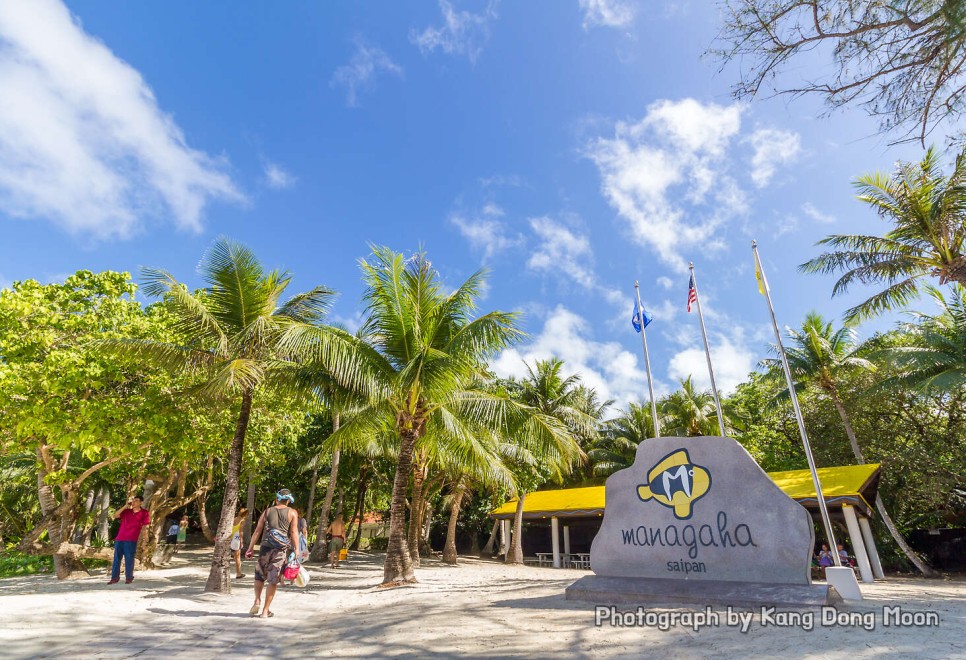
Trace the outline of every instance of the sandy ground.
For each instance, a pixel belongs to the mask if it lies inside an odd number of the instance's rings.
[[[722,624],[695,629],[679,625],[660,631],[657,620],[644,627],[595,626],[594,604],[564,601],[564,588],[587,571],[516,567],[465,558],[457,568],[426,560],[418,573],[419,585],[389,590],[379,589],[382,558],[359,555],[339,569],[312,567],[312,583],[306,589],[284,586],[274,603],[275,619],[250,619],[252,562],[246,562],[248,577],[239,582],[229,597],[202,594],[210,551],[186,550],[167,569],[139,573],[133,585],[107,585],[104,574],[61,584],[48,575],[0,580],[0,657],[319,657],[424,656],[513,657],[658,656],[671,657],[795,657],[851,658],[888,656],[966,658],[966,580],[891,579],[864,587],[866,599],[861,605],[838,608],[864,620],[852,624],[823,626],[819,611],[799,610],[796,615],[814,614],[812,631],[803,622],[784,628],[773,625],[756,609],[748,632],[726,625],[726,611],[717,608]],[[883,626],[883,608],[900,606],[906,612],[937,611],[940,621],[935,627]],[[688,610],[648,606],[648,616],[682,614]]]

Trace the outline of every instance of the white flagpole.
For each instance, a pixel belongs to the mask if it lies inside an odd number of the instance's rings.
[[[689,264],[692,282],[694,287],[698,314],[701,328],[713,395],[716,407],[717,416],[721,437],[726,435],[722,411],[711,360],[708,338],[702,312],[700,297],[696,280],[694,276],[694,267],[693,262]]]
[[[639,290],[639,283],[635,280],[635,287],[637,306],[640,316],[642,342],[648,385],[653,425],[655,437],[660,437],[660,426],[657,411],[647,345],[646,339],[645,320],[644,308],[641,302]]]
[[[792,403],[812,478],[826,534],[835,565],[842,566],[828,511],[807,435],[793,380],[781,339],[779,328],[775,314],[766,277],[760,261],[756,241],[752,240],[752,247],[755,261],[756,275],[761,277],[760,284],[766,298],[775,334],[779,356],[786,378]]]

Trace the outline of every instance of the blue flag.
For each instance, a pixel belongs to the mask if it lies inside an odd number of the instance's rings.
[[[632,325],[637,332],[639,333],[651,323],[653,319],[651,315],[644,308],[643,313],[643,325],[641,319],[641,311],[636,300],[635,303],[632,319]]]

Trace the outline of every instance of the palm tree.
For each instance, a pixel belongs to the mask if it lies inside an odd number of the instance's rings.
[[[523,429],[526,434],[547,444],[566,446],[563,430],[551,420],[515,404],[506,396],[488,391],[479,385],[485,374],[485,361],[520,337],[515,314],[496,311],[472,318],[483,277],[478,271],[450,294],[443,293],[440,278],[423,253],[407,260],[386,248],[374,246],[372,258],[361,263],[365,285],[366,319],[360,332],[365,340],[358,342],[358,368],[379,384],[379,393],[365,407],[345,421],[334,437],[361,438],[391,429],[400,442],[391,498],[389,540],[384,570],[384,585],[416,582],[405,531],[406,495],[415,451],[426,436],[445,436],[467,444],[481,434],[503,434],[512,426]],[[519,424],[520,418],[528,418],[528,424]]]
[[[536,362],[534,368],[527,364],[528,375],[521,381],[509,381],[512,397],[548,417],[558,421],[566,430],[573,449],[562,453],[554,446],[547,455],[528,447],[527,458],[518,464],[517,487],[518,493],[517,508],[514,519],[511,547],[506,556],[506,563],[523,564],[522,535],[522,516],[527,492],[541,485],[548,477],[557,479],[570,470],[575,460],[584,456],[579,448],[582,439],[588,439],[596,433],[598,420],[603,408],[599,403],[594,392],[582,386],[578,375],[563,377],[563,363],[558,357]]]
[[[789,340],[786,351],[789,367],[798,387],[812,386],[828,396],[835,407],[842,421],[854,455],[859,465],[866,462],[838,389],[839,379],[850,370],[875,370],[874,364],[860,356],[855,333],[849,325],[836,330],[815,311],[807,315],[801,330],[789,329],[787,333]],[[884,523],[895,541],[910,561],[928,578],[939,575],[920,559],[908,545],[893,522],[880,496],[877,493],[875,505]],[[776,372],[781,366],[777,359],[761,361]],[[778,396],[788,396],[787,388],[779,392]]]
[[[920,322],[904,324],[902,330],[913,339],[912,345],[889,348],[878,352],[875,356],[885,359],[902,374],[882,382],[883,386],[899,384],[919,390],[957,391],[966,385],[966,304],[964,288],[958,284],[952,286],[952,297],[948,301],[938,289],[929,286],[926,291],[940,307],[940,314],[933,316],[917,312],[912,313]]]
[[[595,477],[606,477],[620,470],[633,466],[639,444],[645,440],[654,437],[651,411],[648,406],[631,403],[626,411],[622,411],[617,417],[606,422],[599,436],[593,443],[587,455],[592,465],[592,472]]]
[[[279,302],[292,277],[283,271],[266,272],[253,253],[246,247],[222,237],[213,244],[200,263],[198,270],[208,287],[194,295],[165,270],[144,268],[145,294],[163,298],[184,343],[180,345],[146,340],[109,343],[110,348],[137,360],[173,371],[196,371],[202,382],[192,392],[206,398],[236,401],[239,410],[229,451],[225,489],[212,563],[205,591],[231,593],[228,565],[231,529],[238,499],[240,471],[246,435],[255,398],[273,388],[287,389],[298,382],[299,363],[312,357],[331,364],[337,339],[322,322],[334,292],[320,285],[283,303]]]
[[[681,388],[663,398],[659,406],[662,413],[662,425],[667,435],[686,436],[716,435],[719,433],[714,398],[710,390],[698,391],[693,384],[692,377],[688,377],[681,381]],[[720,432],[723,436],[731,432],[728,418],[725,416],[726,429]]]
[[[886,285],[885,289],[847,311],[845,317],[847,322],[869,318],[888,310],[903,306],[919,295],[920,282],[926,277],[938,277],[940,284],[951,281],[966,285],[966,255],[964,251],[966,230],[966,149],[958,155],[951,176],[944,177],[935,148],[929,148],[920,164],[900,163],[893,177],[878,173],[858,177],[855,184],[860,193],[858,199],[870,205],[894,227],[883,236],[849,235],[831,235],[818,243],[835,248],[800,266],[800,270],[811,273],[843,273],[833,288],[833,295],[844,294],[852,283]]]

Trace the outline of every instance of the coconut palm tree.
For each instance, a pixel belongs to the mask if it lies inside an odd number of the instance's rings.
[[[681,388],[664,397],[659,403],[662,419],[662,428],[667,435],[685,436],[718,435],[719,431],[716,414],[715,403],[711,390],[698,391],[693,384],[692,377],[688,377],[681,381]],[[731,432],[728,416],[724,414],[727,429],[721,434],[726,435]]]
[[[940,307],[940,314],[933,316],[917,312],[912,313],[919,322],[903,324],[902,330],[912,338],[912,345],[889,348],[876,353],[875,357],[884,359],[900,372],[899,376],[882,382],[885,387],[897,384],[919,390],[935,390],[951,392],[961,389],[966,383],[966,304],[963,287],[957,284],[952,286],[952,295],[949,300],[936,288],[928,287],[927,292]]]
[[[843,273],[833,288],[833,296],[845,293],[852,284],[885,285],[885,289],[845,312],[845,321],[862,320],[905,305],[919,295],[920,282],[929,277],[938,277],[940,284],[951,281],[966,285],[966,254],[964,248],[966,231],[966,149],[958,155],[952,172],[948,177],[943,174],[938,153],[931,147],[920,163],[899,163],[892,178],[878,172],[860,177],[854,182],[859,192],[858,199],[872,206],[893,227],[883,236],[851,235],[831,235],[818,243],[835,248],[800,266],[800,270],[810,273]]]
[[[854,455],[859,465],[866,462],[840,394],[838,384],[843,375],[850,370],[862,370],[871,371],[876,368],[870,361],[860,356],[855,332],[849,325],[836,330],[816,312],[811,312],[807,316],[800,330],[788,329],[787,334],[789,340],[785,352],[796,387],[813,387],[830,398],[841,419]],[[939,575],[920,559],[903,538],[891,518],[879,494],[874,505],[896,543],[911,562],[928,578]],[[777,358],[761,361],[776,373],[781,367]],[[777,395],[788,397],[788,391],[786,387]]]
[[[314,359],[332,365],[337,363],[348,373],[349,361],[332,359],[337,353],[345,357],[349,354],[335,348],[340,339],[321,323],[334,293],[323,285],[280,302],[292,276],[285,272],[265,270],[250,249],[222,237],[207,251],[198,268],[207,286],[195,295],[166,271],[149,268],[143,270],[145,294],[163,299],[184,342],[181,346],[153,341],[114,341],[106,346],[141,362],[180,372],[195,371],[201,383],[191,391],[205,398],[234,401],[239,409],[229,450],[225,490],[215,540],[215,549],[205,591],[230,593],[231,587],[228,570],[232,524],[238,499],[239,477],[247,429],[256,397],[273,388],[290,389],[298,383],[298,371],[303,360]]]
[[[639,444],[645,440],[654,437],[652,416],[649,406],[631,403],[626,411],[605,423],[599,436],[592,444],[587,456],[592,464],[592,469],[594,477],[606,477],[620,470],[628,468],[633,464]]]
[[[475,436],[493,434],[505,436],[508,428],[519,428],[529,440],[567,450],[569,440],[564,430],[553,419],[515,403],[507,396],[479,386],[485,375],[485,361],[520,337],[514,314],[495,311],[473,318],[482,281],[482,272],[473,275],[451,293],[444,293],[439,276],[421,252],[408,260],[384,247],[374,247],[372,257],[361,262],[365,285],[366,319],[360,332],[363,338],[358,344],[358,368],[379,384],[379,395],[345,421],[332,439],[365,437],[391,429],[400,442],[391,498],[389,540],[384,570],[384,585],[415,582],[413,563],[406,537],[406,496],[414,456],[424,437],[448,437],[451,441],[470,443]]]
[[[506,557],[506,563],[523,563],[522,537],[522,518],[526,494],[550,478],[558,480],[571,469],[576,460],[586,458],[579,448],[583,440],[589,439],[596,433],[599,417],[603,409],[593,391],[583,387],[579,375],[563,376],[563,360],[552,358],[548,360],[537,361],[533,367],[526,363],[528,374],[520,381],[507,381],[512,397],[548,417],[556,420],[565,428],[572,443],[573,451],[561,452],[555,447],[550,447],[550,453],[546,454],[532,447],[526,447],[527,456],[517,464],[517,507],[514,521],[511,546]]]

